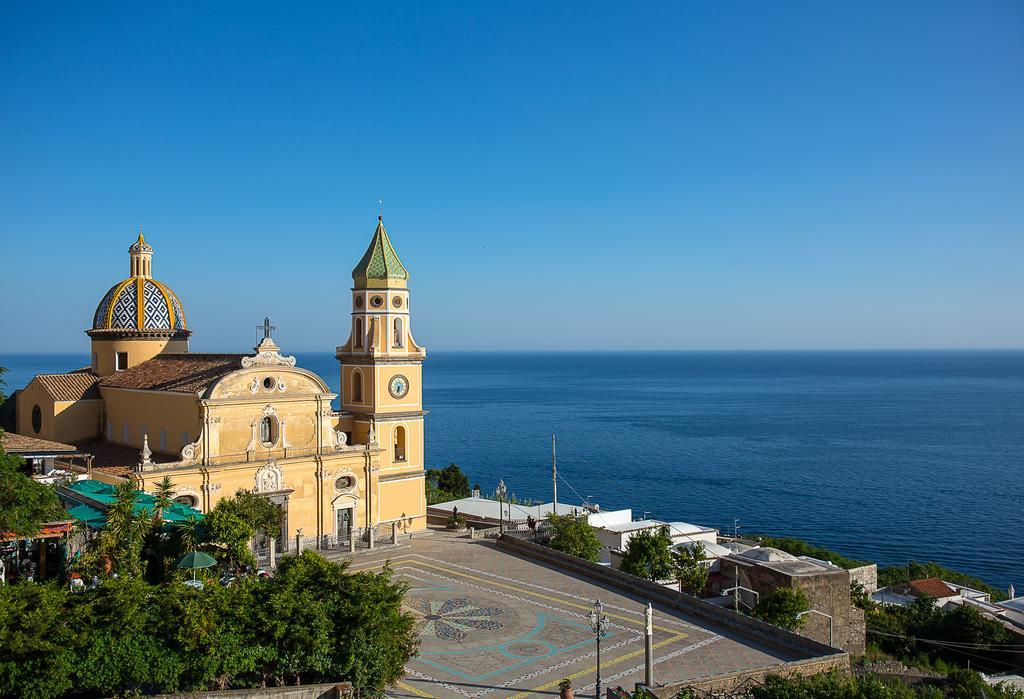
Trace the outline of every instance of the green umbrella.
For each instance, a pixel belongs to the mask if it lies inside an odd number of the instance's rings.
[[[196,580],[196,568],[206,568],[217,565],[216,560],[204,552],[191,551],[179,559],[176,564],[177,568],[191,568],[193,571],[193,580]]]

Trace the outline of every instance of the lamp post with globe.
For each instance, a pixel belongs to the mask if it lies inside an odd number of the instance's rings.
[[[602,685],[601,674],[601,638],[608,634],[609,621],[608,617],[604,614],[603,605],[599,599],[594,604],[594,609],[590,611],[588,618],[589,624],[596,637],[597,657],[596,680],[596,686],[595,697],[600,698]]]
[[[499,503],[499,533],[503,535],[504,527],[504,508],[503,503],[507,493],[507,490],[502,478],[501,480],[500,478],[496,493]]]

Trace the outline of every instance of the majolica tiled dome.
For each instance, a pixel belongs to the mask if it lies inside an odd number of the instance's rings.
[[[186,331],[185,315],[180,300],[169,287],[151,278],[151,256],[153,250],[140,233],[138,240],[128,249],[132,259],[131,270],[132,276],[114,285],[104,296],[97,307],[92,326],[92,330],[149,330]]]

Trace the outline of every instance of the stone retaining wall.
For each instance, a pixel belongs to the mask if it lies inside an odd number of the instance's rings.
[[[351,686],[346,683],[329,683],[324,684],[263,688],[217,691],[196,692],[192,693],[156,695],[153,699],[336,699],[343,697],[355,696],[351,693]]]
[[[819,658],[792,662],[785,665],[758,668],[749,670],[710,676],[648,689],[649,693],[659,699],[673,699],[683,688],[692,688],[699,694],[729,694],[747,687],[761,685],[767,675],[790,676],[809,676],[837,669],[845,671],[849,665],[834,656],[827,658]],[[608,699],[628,699],[630,694],[627,690],[609,688],[607,695]]]
[[[502,536],[496,541],[499,547],[567,570],[610,585],[628,593],[640,595],[654,603],[680,612],[697,621],[794,655],[796,660],[829,659],[831,667],[849,668],[849,656],[845,652],[755,619],[719,607],[702,600],[608,567],[576,557],[527,541]]]

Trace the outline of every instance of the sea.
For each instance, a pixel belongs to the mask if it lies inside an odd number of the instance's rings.
[[[424,368],[427,466],[436,468],[455,462],[487,493],[502,480],[518,498],[549,502],[552,494],[551,437],[556,434],[560,502],[598,504],[603,509],[632,508],[634,515],[709,525],[730,533],[793,536],[881,565],[930,560],[973,574],[998,587],[1024,589],[1024,351],[868,351],[501,353],[431,352]],[[0,355],[0,365],[8,368],[6,393],[25,385],[36,372],[64,371],[88,364],[86,355]],[[317,372],[337,391],[340,376],[335,358],[329,353],[298,353],[299,365]]]

